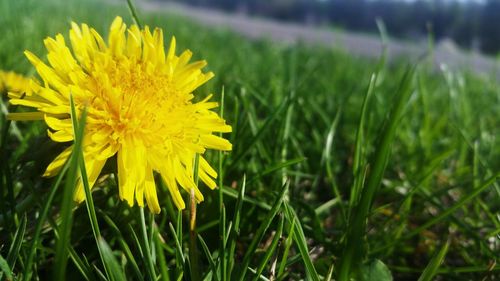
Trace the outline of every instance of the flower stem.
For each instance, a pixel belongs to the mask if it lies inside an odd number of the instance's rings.
[[[196,281],[201,280],[199,273],[200,273],[198,259],[197,241],[196,224],[196,205],[195,190],[191,188],[190,193],[190,228],[189,230],[190,234],[190,238],[189,245],[190,243],[189,251],[189,255],[191,267],[191,280]],[[194,181],[197,187],[198,186],[198,182],[199,154],[196,154],[194,165]]]

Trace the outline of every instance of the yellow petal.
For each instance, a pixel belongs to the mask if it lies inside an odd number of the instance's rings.
[[[126,201],[131,206],[135,205],[134,204],[135,180],[133,177],[135,175],[127,173],[129,170],[127,164],[130,163],[126,162],[127,156],[124,154],[128,153],[122,149],[118,151],[118,170],[119,186],[119,190],[120,198]]]
[[[67,132],[68,131],[59,131],[53,132],[47,129],[48,135],[53,141],[60,142],[66,142],[71,141],[74,139],[72,134]]]
[[[172,172],[173,172],[173,169],[172,160],[168,159],[170,160],[165,161],[165,164],[160,173],[168,189],[174,203],[179,210],[185,209],[185,204],[179,191],[179,189],[176,182],[175,177]]]
[[[214,180],[202,170],[199,170],[199,177],[210,189],[214,189],[217,186]]]
[[[208,148],[223,150],[229,151],[232,150],[232,144],[227,140],[217,136],[213,135],[201,135],[200,138],[200,142],[205,146]]]
[[[171,60],[173,59],[175,55],[176,45],[176,41],[175,36],[172,36],[169,49],[167,56],[167,60]]]
[[[58,174],[61,169],[66,162],[69,156],[70,156],[73,149],[73,146],[71,146],[67,148],[61,153],[50,163],[45,172],[43,175],[45,177],[52,177]]]
[[[146,176],[144,188],[146,200],[150,211],[156,214],[160,213],[160,207],[158,201],[156,190],[156,187],[154,179],[153,172],[149,166],[149,164],[146,172]]]
[[[93,187],[100,174],[103,167],[106,161],[107,160],[100,160],[94,156],[90,159],[91,156],[86,156],[84,161],[86,170],[88,176],[88,180],[90,189],[91,191]],[[79,178],[75,192],[74,196],[74,200],[79,203],[85,200],[85,193],[82,180]]]
[[[200,169],[206,173],[210,176],[214,178],[217,178],[217,173],[210,165],[201,155],[199,158]]]

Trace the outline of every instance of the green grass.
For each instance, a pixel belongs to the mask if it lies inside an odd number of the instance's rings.
[[[57,178],[47,179],[41,177],[46,165],[64,148],[48,139],[43,122],[9,122],[0,114],[0,268],[1,280],[391,280],[477,280],[493,280],[500,276],[500,189],[498,180],[500,168],[500,86],[493,76],[478,76],[466,69],[459,71],[433,70],[425,59],[412,67],[402,61],[387,64],[383,55],[380,61],[356,58],[341,50],[303,44],[285,46],[265,41],[250,41],[224,30],[211,30],[172,15],[158,12],[147,14],[138,10],[140,24],[163,27],[166,39],[175,34],[180,49],[190,48],[196,59],[206,59],[216,77],[196,92],[201,98],[212,92],[222,101],[224,118],[233,126],[233,133],[225,135],[234,145],[231,153],[208,152],[206,156],[219,171],[218,192],[201,186],[206,201],[196,206],[196,229],[190,229],[190,211],[177,212],[163,183],[157,186],[162,213],[155,215],[119,201],[114,165],[104,168],[111,176],[93,188],[92,199],[77,206],[70,199],[76,174],[85,172],[79,152],[75,154]],[[121,5],[109,7],[97,1],[22,1],[0,1],[0,68],[33,76],[34,71],[22,53],[26,48],[43,57],[43,38],[61,33],[67,36],[70,21],[87,22],[104,35],[114,16],[121,15],[129,25],[133,22],[125,0]],[[2,111],[18,111],[2,97]],[[78,142],[81,128],[82,118],[75,127]],[[86,195],[91,194],[84,180]]]

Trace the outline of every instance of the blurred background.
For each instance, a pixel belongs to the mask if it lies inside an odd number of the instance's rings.
[[[500,17],[500,0],[442,0],[438,1],[426,0],[148,0],[137,0],[154,10],[166,5],[171,11],[194,19],[204,24],[224,26],[250,37],[264,37],[278,41],[303,41],[309,44],[319,43],[324,45],[340,47],[355,55],[365,55],[376,58],[380,56],[382,49],[381,34],[390,39],[387,45],[390,57],[420,58],[434,48],[436,54],[433,59],[436,65],[440,66],[444,64],[461,68],[465,67],[475,72],[490,73],[496,70],[496,63],[490,57],[495,56],[500,49],[500,29],[497,22]]]
[[[432,34],[436,40],[452,40],[465,49],[479,50],[493,55],[500,50],[500,30],[498,26],[498,19],[500,15],[500,1],[494,0],[381,0],[159,0],[162,1],[183,3],[195,6],[215,8],[231,12],[271,18],[314,26],[321,25],[331,25],[347,30],[366,32],[377,32],[376,20],[380,19],[385,23],[388,33],[392,36],[414,40],[425,39],[428,34]]]

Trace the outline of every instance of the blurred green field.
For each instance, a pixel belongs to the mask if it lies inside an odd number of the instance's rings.
[[[189,231],[189,211],[177,212],[165,188],[158,187],[162,213],[154,216],[146,212],[146,228],[142,228],[138,207],[131,208],[119,200],[116,180],[110,176],[92,191],[103,244],[112,250],[100,257],[85,205],[76,206],[73,215],[66,280],[202,280],[393,280],[496,280],[500,275],[500,187],[497,179],[500,174],[500,94],[496,74],[477,76],[466,69],[456,72],[434,70],[426,57],[414,67],[402,61],[391,63],[354,57],[339,49],[301,44],[290,46],[263,41],[251,41],[223,30],[209,30],[172,14],[138,12],[142,23],[163,28],[166,45],[175,34],[179,50],[189,48],[197,59],[205,59],[216,77],[196,92],[199,100],[212,92],[218,101],[224,91],[224,117],[234,130],[226,136],[233,144],[233,152],[222,155],[209,151],[206,156],[223,177],[223,189],[215,192],[201,186],[205,200],[197,209],[197,232],[201,238],[195,243]],[[1,109],[0,267],[2,280],[51,280],[55,269],[56,242],[62,226],[60,210],[63,203],[64,179],[48,209],[48,215],[39,235],[35,235],[37,224],[56,180],[41,178],[46,165],[63,149],[49,140],[44,122],[8,122],[4,112],[24,109],[9,106],[7,97],[3,95]],[[122,16],[129,26],[133,23],[126,2],[114,5],[96,1],[70,1],[0,0],[0,69],[11,70],[30,76],[36,73],[22,53],[28,49],[45,58],[43,38],[61,33],[67,38],[71,21],[88,23],[104,36],[116,14]],[[32,265],[27,266],[33,248]],[[110,165],[108,173],[117,169]]]

